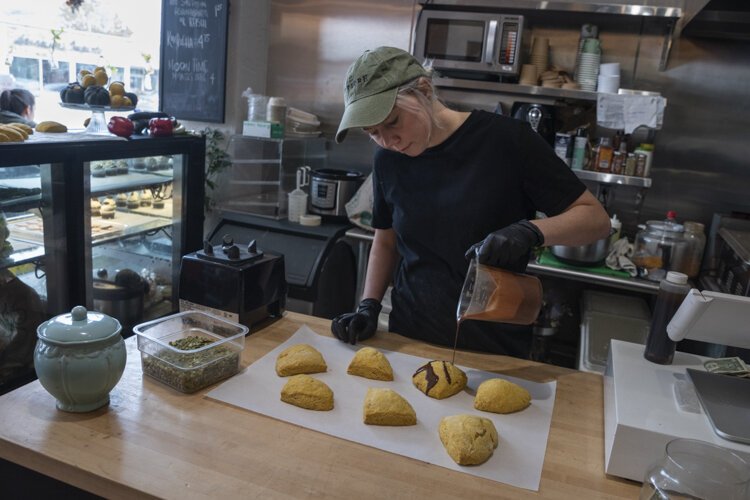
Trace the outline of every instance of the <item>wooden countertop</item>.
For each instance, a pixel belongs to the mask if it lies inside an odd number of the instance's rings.
[[[57,411],[54,400],[36,381],[0,397],[0,457],[107,498],[141,497],[194,498],[280,497],[295,498],[423,498],[428,496],[466,498],[488,497],[513,498],[635,498],[641,484],[604,475],[603,389],[601,376],[514,358],[464,352],[456,354],[459,364],[540,382],[557,379],[557,393],[539,493],[532,492],[450,470],[323,434],[205,398],[206,389],[191,395],[182,394],[142,375],[135,338],[127,339],[128,361],[124,375],[111,394],[110,406],[84,415]],[[303,322],[319,333],[329,335],[330,321],[288,312],[284,318],[247,337],[242,363],[244,368],[290,337]],[[430,358],[447,359],[451,350],[416,342],[397,335],[380,333],[364,344]]]

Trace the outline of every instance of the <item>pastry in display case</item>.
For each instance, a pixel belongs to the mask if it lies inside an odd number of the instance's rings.
[[[33,346],[36,341],[35,328],[43,321],[82,305],[117,318],[123,325],[123,335],[129,336],[135,324],[176,312],[178,308],[176,289],[181,256],[202,247],[203,219],[205,140],[202,136],[184,135],[177,137],[145,137],[127,141],[116,141],[109,138],[40,144],[14,143],[0,145],[0,394],[9,389],[6,382],[12,378],[20,384],[34,378],[32,357],[25,352],[18,357],[24,361],[18,364],[8,352],[9,346]],[[24,367],[32,367],[31,372],[18,373]],[[174,195],[181,203],[172,205]],[[16,340],[16,331],[24,333]]]

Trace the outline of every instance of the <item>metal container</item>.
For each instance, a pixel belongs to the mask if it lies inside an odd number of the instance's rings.
[[[361,172],[335,169],[319,169],[313,171],[311,175],[310,194],[310,213],[338,218],[346,218],[345,204],[351,199],[364,180],[364,176]]]
[[[145,287],[145,283],[141,282],[140,286],[134,287],[126,287],[107,281],[99,279],[95,279],[93,283],[93,304],[95,310],[116,318],[123,326],[125,330],[124,334],[129,336],[131,327],[143,321]]]
[[[607,237],[586,245],[576,246],[552,245],[551,250],[552,254],[562,262],[573,265],[586,266],[595,266],[601,264],[606,258],[609,248],[610,237]]]

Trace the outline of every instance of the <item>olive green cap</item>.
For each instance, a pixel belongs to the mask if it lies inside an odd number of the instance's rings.
[[[335,139],[337,143],[343,142],[348,129],[374,126],[384,121],[390,113],[395,103],[399,87],[419,77],[428,76],[428,71],[409,53],[401,49],[390,47],[378,47],[361,55],[348,69],[344,85],[345,109]]]

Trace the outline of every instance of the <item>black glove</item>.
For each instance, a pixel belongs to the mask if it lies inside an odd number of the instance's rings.
[[[470,259],[476,256],[479,263],[509,270],[515,272],[524,272],[531,256],[531,252],[534,247],[543,245],[544,237],[540,230],[533,224],[526,220],[522,220],[489,234],[484,240],[473,245],[465,254],[466,258]]]
[[[334,318],[331,325],[331,331],[336,338],[344,342],[347,342],[353,345],[358,341],[367,339],[374,335],[377,329],[378,323],[378,317],[382,307],[380,302],[373,298],[369,298],[361,301],[356,312],[342,314]]]

